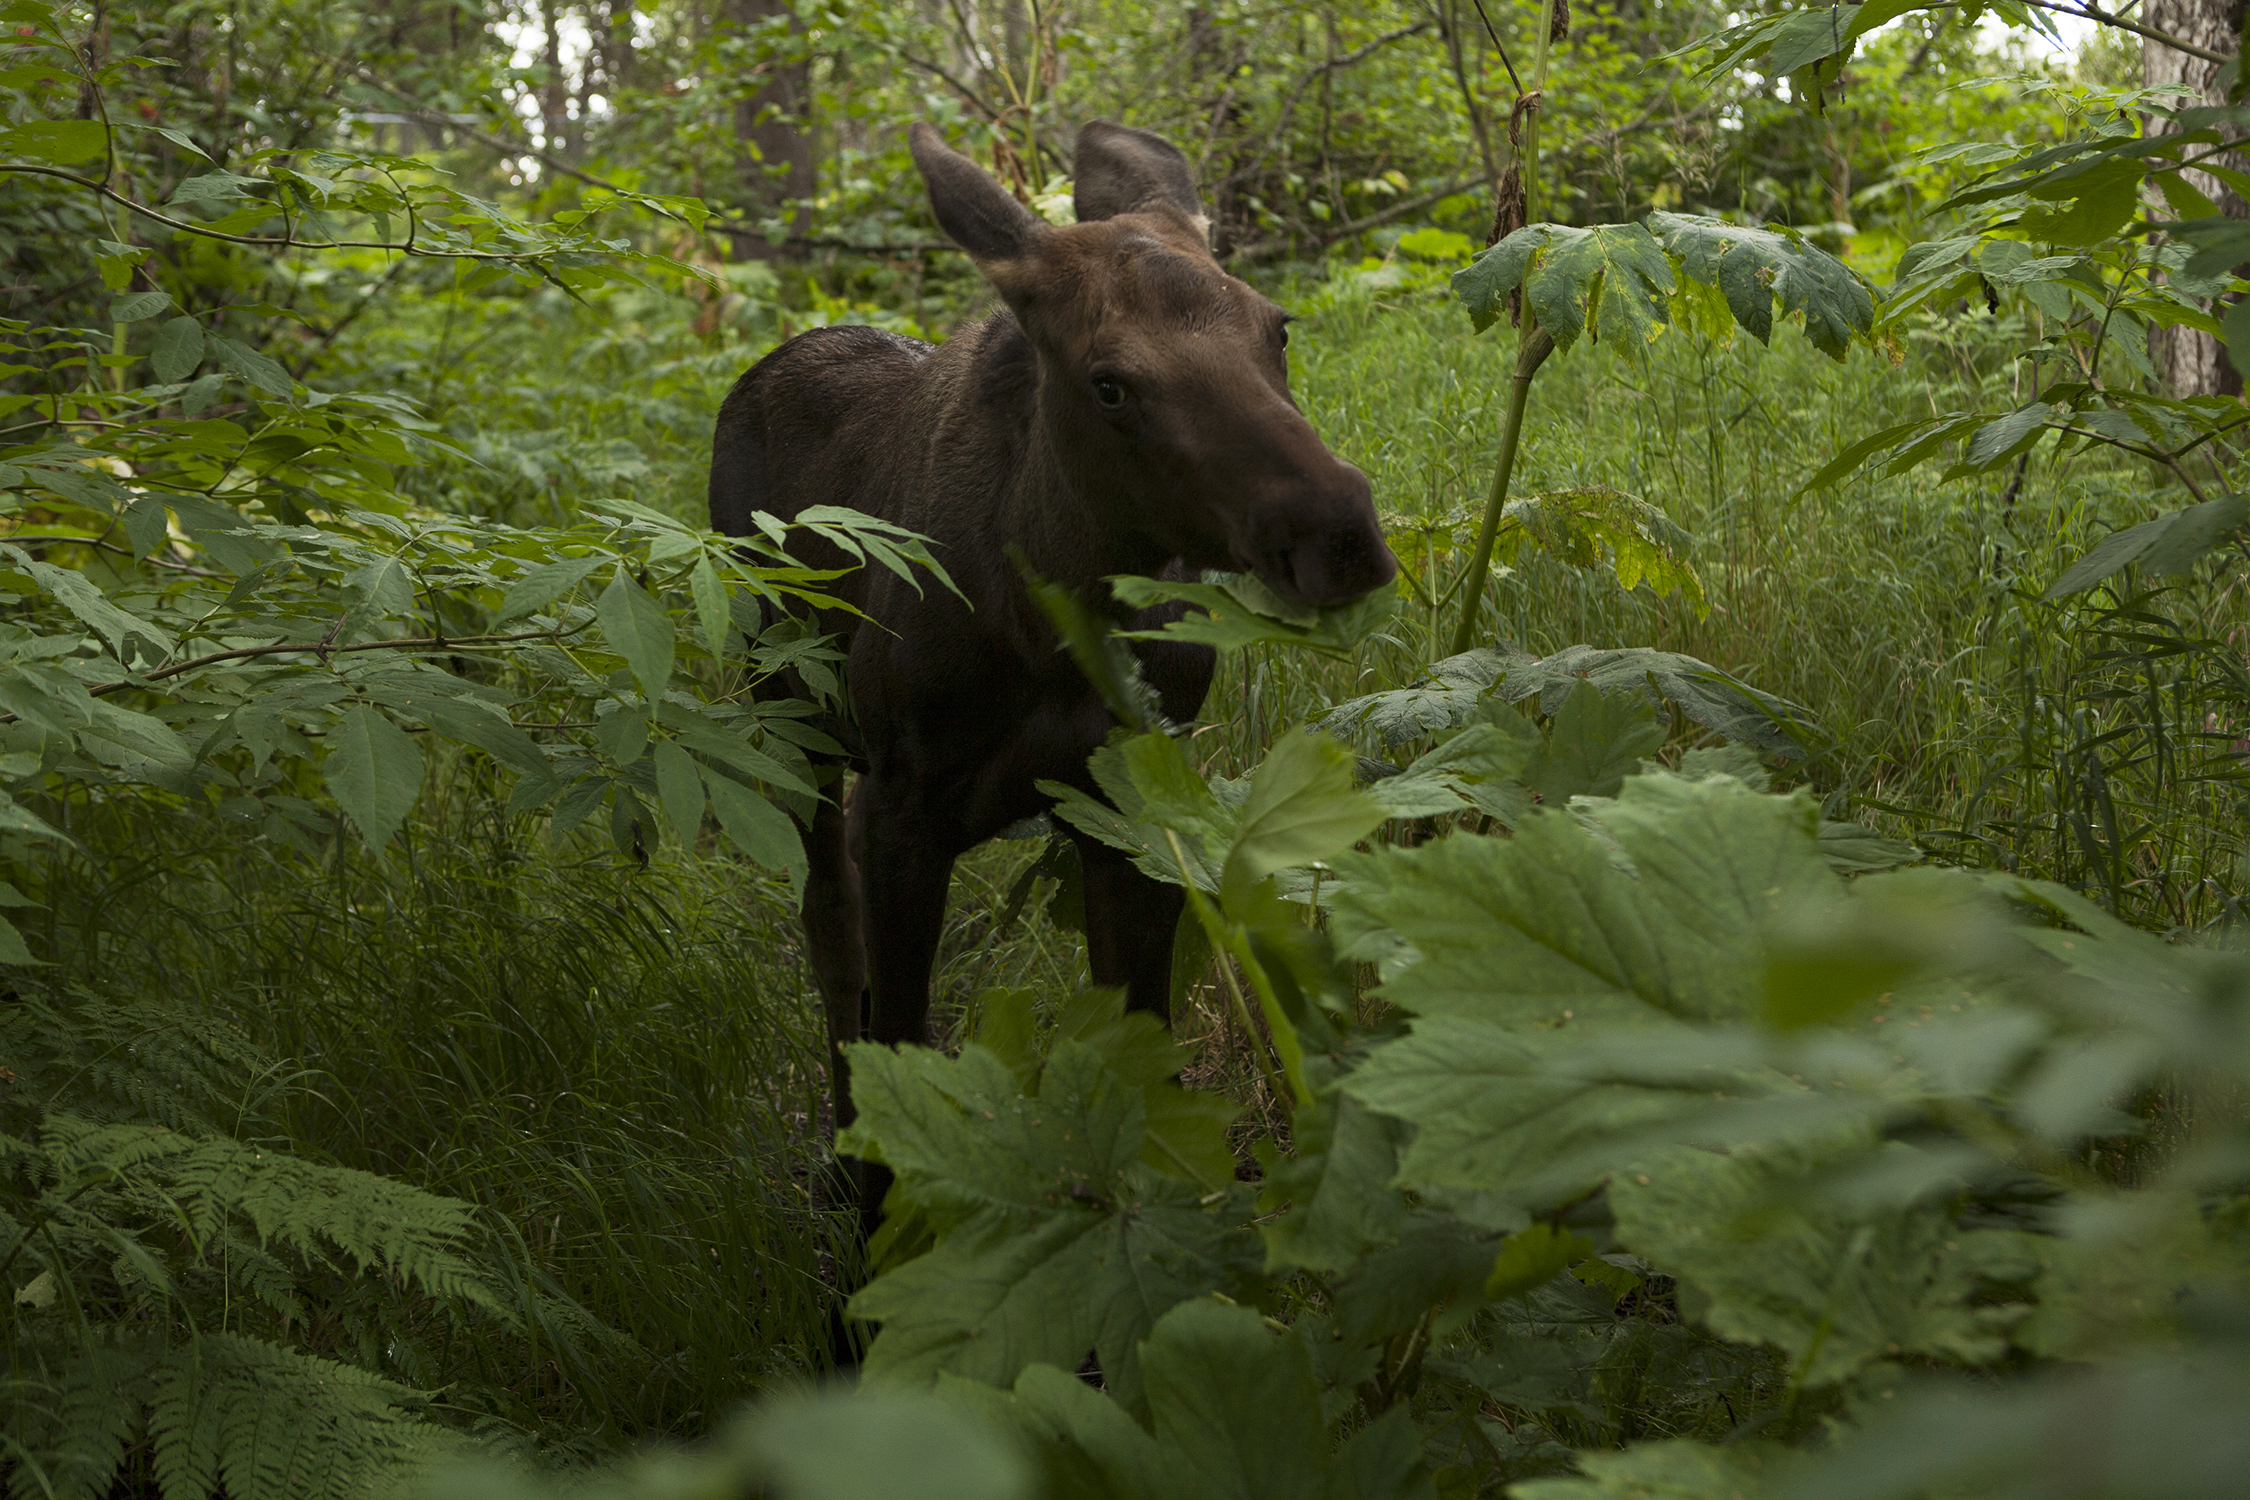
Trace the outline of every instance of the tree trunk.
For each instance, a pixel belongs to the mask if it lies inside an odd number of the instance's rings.
[[[2150,356],[2169,391],[2176,396],[2237,395],[2244,383],[2217,339],[2202,331],[2181,327],[2150,329]],[[2142,19],[2151,27],[2216,52],[2230,53],[2237,49],[2245,0],[2149,0]],[[2213,63],[2150,40],[2143,40],[2143,86],[2183,85],[2197,96],[2181,104],[2226,105],[2226,82],[2232,66]],[[2210,174],[2191,170],[2182,174],[2232,219],[2250,218],[2250,203]],[[2152,132],[2169,128],[2165,122],[2150,120]],[[2240,160],[2230,160],[2228,166],[2243,166]]]
[[[801,203],[813,195],[815,184],[814,146],[811,130],[811,95],[809,61],[780,56],[770,65],[765,88],[736,106],[736,129],[744,214],[752,229],[777,217],[787,224],[787,240],[777,247],[760,234],[734,237],[734,254],[741,259],[766,259],[799,250],[808,230],[808,213]],[[746,30],[791,13],[787,0],[732,0],[733,19]]]

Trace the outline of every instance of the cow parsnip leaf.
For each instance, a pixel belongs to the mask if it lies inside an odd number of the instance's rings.
[[[1541,223],[1518,229],[1452,276],[1453,293],[1466,305],[1479,332],[1499,318],[1508,294],[1521,288],[1528,309],[1559,349],[1567,350],[1590,325],[1596,337],[1636,347],[1655,337],[1668,318],[1668,299],[1676,286],[1672,266],[1659,242],[1642,224],[1575,226]]]
[[[1392,1184],[1406,1132],[1396,1120],[1373,1114],[1347,1096],[1330,1092],[1292,1117],[1292,1153],[1285,1154],[1263,1142],[1259,1154],[1263,1169],[1258,1204],[1266,1213],[1287,1210],[1262,1224],[1269,1272],[1296,1267],[1332,1272],[1344,1270],[1375,1249],[1395,1242],[1406,1222],[1406,1197]]]
[[[1120,574],[1107,580],[1117,599],[1138,610],[1176,602],[1192,606],[1178,619],[1156,628],[1119,632],[1124,639],[1176,640],[1232,652],[1256,645],[1296,647],[1334,656],[1346,655],[1396,611],[1397,589],[1393,581],[1354,603],[1315,610],[1282,599],[1252,574],[1207,573],[1199,582],[1179,582]]]
[[[1726,777],[1698,782],[1646,774],[1632,778],[1596,817],[1615,847],[1568,816],[1548,812],[1526,818],[1512,841],[1454,835],[1412,848],[1393,847],[1353,864],[1332,908],[1344,954],[1390,942],[1415,956],[1387,975],[1382,994],[1417,1015],[1456,1015],[1511,1027],[1601,1020],[1718,1019],[1754,1016],[1762,988],[1762,935],[1783,905],[1836,889],[1837,881],[1817,852],[1817,809],[1807,797],[1764,797]],[[1618,852],[1638,873],[1619,869]]]
[[[1382,808],[1354,786],[1352,756],[1337,740],[1299,728],[1277,742],[1250,777],[1250,791],[1226,857],[1220,887],[1231,910],[1244,907],[1251,889],[1277,870],[1315,863],[1348,849],[1382,822]]]
[[[1636,693],[1603,694],[1590,680],[1582,679],[1555,710],[1552,725],[1523,770],[1524,784],[1547,805],[1562,806],[1575,796],[1612,797],[1618,792],[1625,778],[1637,770],[1642,760],[1664,745],[1666,733],[1645,697]]]
[[[1854,340],[1871,336],[1875,311],[1872,291],[1847,265],[1787,228],[1753,228],[1703,216],[1653,212],[1647,223],[1666,251],[1676,258],[1682,275],[1718,288],[1736,322],[1762,343],[1770,343],[1774,301],[1779,300],[1783,319],[1802,313],[1807,337],[1821,350],[1840,362]]]
[[[1511,648],[1478,648],[1430,665],[1416,684],[1339,703],[1314,723],[1329,732],[1373,729],[1389,746],[1472,721],[1486,696],[1552,716],[1583,679],[1607,694],[1630,688],[1720,734],[1778,758],[1800,758],[1816,733],[1809,712],[1691,656],[1645,648],[1603,649],[1578,644],[1543,658]]]
[[[2006,1350],[2008,1329],[2029,1311],[2022,1290],[2042,1265],[2030,1237],[2010,1231],[1963,1229],[1935,1202],[1860,1217],[1794,1200],[1801,1179],[1839,1154],[1856,1154],[1868,1147],[1847,1142],[1840,1147],[1773,1148],[1728,1156],[1694,1148],[1669,1151],[1611,1183],[1610,1198],[1621,1242],[1690,1283],[1710,1300],[1702,1318],[1716,1331],[1737,1339],[1772,1342],[1792,1355],[1796,1377],[1812,1387],[1844,1381],[1876,1361],[1908,1354],[1973,1365],[1990,1361]]]
[[[1202,1204],[1202,1186],[1159,1175],[1141,1165],[1146,1115],[1141,1090],[1117,1075],[1090,1045],[1065,1041],[1042,1069],[1037,1095],[1020,1094],[1015,1076],[999,1059],[972,1044],[955,1060],[917,1048],[897,1052],[864,1043],[850,1049],[858,1122],[839,1138],[838,1150],[880,1159],[896,1172],[901,1196],[927,1214],[939,1237],[936,1249],[880,1277],[852,1300],[852,1313],[882,1324],[865,1362],[868,1379],[926,1383],[947,1372],[1006,1388],[1033,1363],[1075,1369],[1088,1353],[1096,1353],[1114,1392],[1138,1405],[1140,1343],[1164,1311],[1215,1288],[1240,1288],[1257,1275],[1259,1256],[1247,1189],[1229,1186],[1218,1212]]]
[[[1717,1446],[1682,1440],[1637,1444],[1620,1452],[1587,1452],[1577,1458],[1584,1477],[1535,1479],[1512,1484],[1508,1491],[1518,1500],[1754,1500],[1767,1492],[1768,1483],[1795,1468],[1790,1451],[1771,1444],[1746,1443]]]
[[[1533,546],[1576,568],[1609,565],[1621,587],[1630,590],[1646,583],[1656,594],[1677,594],[1702,616],[1708,613],[1702,582],[1687,558],[1694,539],[1659,509],[1643,500],[1608,487],[1592,486],[1511,500],[1504,509],[1495,551],[1498,561],[1514,566],[1525,546]]]

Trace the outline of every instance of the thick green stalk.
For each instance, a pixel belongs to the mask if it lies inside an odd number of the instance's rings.
[[[1484,514],[1463,588],[1461,613],[1449,654],[1457,655],[1471,649],[1502,513],[1505,509],[1531,382],[1538,368],[1555,347],[1550,336],[1530,319],[1527,311],[1510,386],[1509,403],[1501,435],[1501,444]]]

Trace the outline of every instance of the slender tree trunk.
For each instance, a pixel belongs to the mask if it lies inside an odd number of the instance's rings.
[[[2151,329],[2149,354],[2170,392],[2179,396],[2240,394],[2243,382],[2218,340],[2202,331],[2184,328]],[[2143,17],[2149,26],[2220,53],[2236,50],[2244,16],[2244,0],[2149,0]],[[2197,98],[2183,103],[2225,104],[2230,65],[2212,63],[2149,40],[2143,40],[2143,86],[2185,85]],[[2250,218],[2250,202],[2209,174],[2190,170],[2182,174],[2232,218]],[[2166,125],[2152,119],[2151,129],[2162,130]],[[2227,164],[2238,167],[2248,164],[2238,158]]]
[[[787,224],[787,240],[779,247],[760,237],[736,237],[734,251],[739,259],[765,259],[799,250],[809,228],[807,210],[802,206],[815,190],[815,165],[809,61],[777,57],[768,72],[766,86],[736,107],[736,132],[745,214],[753,225],[779,217]],[[734,20],[748,30],[791,12],[787,0],[730,0]]]

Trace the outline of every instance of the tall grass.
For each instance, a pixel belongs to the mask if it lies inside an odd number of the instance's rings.
[[[1572,643],[1655,646],[1703,658],[1808,708],[1827,738],[1802,771],[1835,815],[1873,820],[1951,857],[2069,881],[2152,926],[2199,925],[2231,914],[2243,841],[2237,740],[2249,706],[2236,574],[2047,603],[2039,594],[2107,531],[2187,502],[2150,470],[2102,451],[2032,458],[2012,487],[2007,474],[1942,483],[1938,466],[1806,492],[1803,482],[1859,437],[1920,413],[1997,407],[2018,381],[2016,328],[1972,311],[1918,325],[1890,351],[1857,350],[1840,366],[1785,328],[1769,350],[1742,336],[1729,345],[1676,330],[1626,353],[1585,344],[1546,363],[1534,388],[1516,486],[1524,494],[1603,484],[1649,499],[1692,533],[1710,612],[1530,552],[1490,586],[1491,634],[1542,654]],[[1407,273],[1404,287],[1353,274],[1275,289],[1308,315],[1292,347],[1299,400],[1332,447],[1367,469],[1401,560],[1423,580],[1384,639],[1339,666],[1253,653],[1227,663],[1205,715],[1228,726],[1198,741],[1230,772],[1255,760],[1275,732],[1335,700],[1399,682],[1444,650],[1455,607],[1432,608],[1459,576],[1493,455],[1514,337],[1505,326],[1476,337],[1436,275]]]
[[[380,1348],[339,1350],[417,1388],[447,1388],[446,1405],[482,1425],[572,1446],[652,1433],[697,1431],[759,1386],[816,1369],[826,1359],[834,1255],[847,1240],[815,1194],[826,1059],[783,890],[724,857],[684,857],[645,870],[584,844],[549,852],[526,819],[512,829],[473,797],[457,795],[419,819],[387,857],[339,840],[320,865],[252,838],[213,844],[202,821],[158,819],[101,831],[100,846],[138,848],[137,860],[59,866],[52,901],[71,918],[54,949],[66,969],[103,984],[163,995],[235,1021],[285,1072],[261,1084],[261,1106],[299,1150],[475,1202],[491,1234],[486,1253],[516,1327],[456,1322],[402,1301]]]

